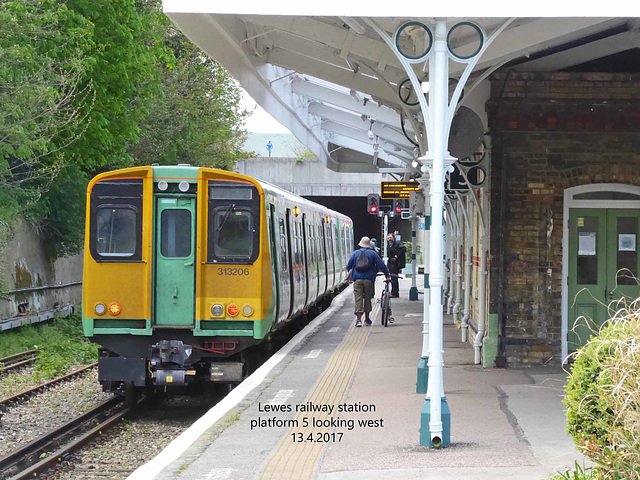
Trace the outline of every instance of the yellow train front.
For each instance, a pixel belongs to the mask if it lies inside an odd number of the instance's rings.
[[[122,391],[171,386],[180,387],[199,381],[239,382],[247,372],[247,364],[255,346],[267,340],[270,332],[324,301],[346,281],[346,262],[354,243],[351,219],[345,216],[273,186],[239,174],[215,169],[180,165],[140,167],[109,172],[95,177],[88,186],[83,287],[83,322],[85,334],[101,346],[99,362],[99,379],[105,390]]]

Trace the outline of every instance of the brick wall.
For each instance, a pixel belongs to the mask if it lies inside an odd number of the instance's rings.
[[[566,188],[590,183],[622,183],[640,185],[640,75],[596,73],[512,73],[497,73],[491,78],[492,92],[487,107],[492,138],[490,313],[501,313],[502,351],[509,365],[559,362],[561,345],[561,311],[563,195]]]

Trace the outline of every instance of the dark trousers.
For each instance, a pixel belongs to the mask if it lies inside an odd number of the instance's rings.
[[[396,273],[391,273],[391,292],[390,292],[392,296],[399,296],[399,285],[398,274]]]

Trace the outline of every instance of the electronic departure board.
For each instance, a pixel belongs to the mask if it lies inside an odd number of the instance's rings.
[[[411,191],[416,191],[420,189],[419,182],[381,182],[381,199],[409,199]]]

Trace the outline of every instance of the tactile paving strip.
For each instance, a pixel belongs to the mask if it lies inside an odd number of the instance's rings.
[[[316,427],[311,424],[311,417],[315,417],[320,422],[336,416],[337,407],[344,398],[348,387],[356,370],[359,355],[371,331],[371,327],[356,328],[352,326],[339,346],[334,352],[325,370],[305,402],[311,402],[315,405],[334,405],[333,416],[326,412],[300,412],[296,415],[297,427],[290,428],[280,440],[272,455],[266,462],[262,470],[256,478],[263,480],[301,480],[313,478],[323,451],[327,444],[323,442],[309,441],[293,442],[292,433],[298,438],[305,439],[309,438],[316,439],[331,432],[331,427]],[[379,320],[380,306],[376,303],[370,317],[374,323]],[[303,417],[308,417],[309,425],[303,428]]]

